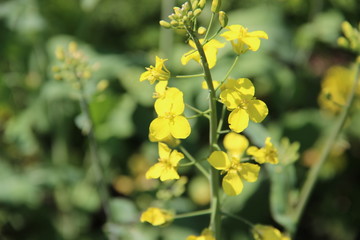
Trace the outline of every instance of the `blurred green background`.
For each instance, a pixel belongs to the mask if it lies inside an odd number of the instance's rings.
[[[148,142],[148,126],[155,116],[152,96],[153,86],[137,81],[145,66],[154,64],[155,55],[169,59],[167,66],[174,75],[200,73],[198,64],[181,65],[180,56],[190,49],[185,43],[185,36],[159,27],[158,21],[171,13],[175,0],[1,0],[0,6],[0,239],[63,239],[70,240],[105,239],[110,235],[113,239],[172,240],[184,239],[190,234],[199,234],[208,224],[208,216],[179,220],[166,227],[158,228],[139,222],[139,214],[151,204],[174,209],[179,213],[206,208],[209,201],[207,183],[195,169],[185,168],[179,172],[187,177],[178,182],[162,184],[144,179],[144,173],[157,160],[157,144]],[[337,47],[336,41],[341,31],[341,22],[346,20],[356,26],[360,20],[360,3],[356,0],[224,0],[222,9],[228,13],[231,24],[240,24],[248,27],[249,31],[264,30],[269,34],[269,40],[263,40],[260,51],[248,53],[241,57],[232,77],[250,77],[256,86],[256,96],[267,103],[270,112],[262,127],[252,126],[245,132],[254,144],[259,144],[262,135],[270,134],[286,156],[295,161],[295,187],[301,186],[307,171],[318,155],[326,134],[332,126],[335,116],[319,109],[318,100],[322,78],[330,67],[336,65],[350,66],[355,56]],[[320,178],[300,224],[296,239],[318,239],[341,240],[359,238],[360,214],[359,168],[360,144],[360,113],[354,109],[332,155],[322,170]],[[72,88],[65,82],[54,80],[51,68],[57,63],[54,54],[56,46],[66,46],[71,41],[76,41],[80,48],[99,69],[88,82],[88,89],[94,89],[101,79],[109,80],[109,85],[105,90],[91,94],[90,107],[95,122],[100,154],[106,168],[106,179],[112,198],[111,207],[117,222],[107,223],[101,208],[91,164],[87,138],[82,133],[82,117],[79,104],[72,94]],[[246,185],[242,195],[225,199],[226,209],[257,223],[273,225],[282,229],[271,216],[269,197],[270,193],[269,173],[263,168],[259,182]],[[203,119],[191,120],[193,134],[182,144],[199,160],[207,157],[207,121]],[[201,89],[201,78],[171,80],[169,85],[178,86],[185,94],[185,101],[201,109],[206,109],[207,92]],[[224,219],[224,239],[251,239],[248,227],[232,219]],[[214,79],[221,79],[234,57],[229,44],[218,53],[218,65],[212,70]],[[291,143],[300,142],[299,153],[287,143],[280,144],[281,137],[287,137]],[[202,24],[207,24],[209,14],[204,12],[201,16]]]

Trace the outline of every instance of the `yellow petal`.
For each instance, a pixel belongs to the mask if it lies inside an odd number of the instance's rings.
[[[140,220],[142,222],[148,222],[155,226],[158,226],[164,224],[164,223],[172,221],[174,216],[173,215],[172,213],[163,209],[156,208],[152,207],[151,207],[146,210],[146,211],[142,213]]]
[[[255,93],[255,89],[253,83],[247,78],[240,78],[235,81],[234,89],[235,89],[243,95],[248,96],[246,97],[251,98],[253,97]]]
[[[266,39],[268,39],[268,36],[266,32],[262,31],[252,31],[254,32],[249,32],[248,31],[247,36],[252,37],[256,37]]]
[[[225,39],[229,41],[234,40],[238,38],[239,38],[240,34],[240,31],[242,27],[241,25],[232,25],[225,28],[229,30],[230,31],[225,32],[219,36],[226,38]]]
[[[241,169],[239,172],[242,178],[249,182],[254,182],[257,180],[260,169],[260,166],[256,165],[257,164],[247,163],[240,163]]]
[[[237,155],[242,155],[246,148],[248,147],[249,143],[246,137],[242,135],[231,132],[224,137],[223,143],[225,148],[229,153]]]
[[[145,177],[147,178],[145,179],[155,179],[160,177],[165,167],[165,165],[163,163],[159,162],[155,164],[151,167],[149,169],[146,173]]]
[[[229,168],[231,164],[231,163],[226,153],[222,151],[216,151],[212,152],[208,159],[209,162],[215,169],[220,170],[225,170]]]
[[[249,120],[249,116],[247,112],[243,109],[237,108],[230,113],[228,120],[230,129],[238,133],[242,132],[248,125]]]
[[[168,88],[165,92],[165,96],[156,100],[154,105],[156,113],[159,115],[157,116],[165,117],[169,117],[168,114],[177,115],[179,115],[183,113],[185,107],[183,99],[183,94],[179,89],[175,88]]]
[[[250,100],[248,103],[247,107],[247,111],[251,120],[257,123],[262,122],[264,119],[268,114],[268,110],[267,106],[263,101],[259,100]]]
[[[256,162],[259,162],[257,163],[261,164],[265,163],[266,159],[265,157],[265,153],[264,149],[260,149],[254,146],[252,146],[247,149],[247,154],[250,155],[254,157]]]
[[[231,89],[227,89],[223,91],[220,94],[221,101],[224,103],[228,110],[232,110],[238,107],[240,100],[241,102],[241,97],[238,92]]]
[[[191,132],[191,128],[189,123],[187,119],[183,116],[176,116],[170,124],[170,129],[171,135],[175,138],[179,139],[183,139],[187,138],[190,134]]]
[[[155,139],[163,139],[169,136],[170,134],[170,121],[169,119],[161,118],[155,118],[151,123],[149,129],[150,135]]]
[[[160,159],[169,159],[171,150],[165,143],[160,143],[159,141],[158,146],[158,151]]]
[[[150,74],[150,72],[148,71],[143,72],[140,76],[140,77],[139,81],[141,82],[148,79],[148,78]]]
[[[206,51],[204,49],[206,57],[208,63],[209,69],[211,69],[216,65],[216,61],[217,49],[213,49],[211,48]]]
[[[250,50],[255,51],[257,51],[259,49],[260,45],[260,39],[256,37],[246,37],[241,39],[244,43],[248,45]]]
[[[189,61],[193,59],[194,60],[199,63],[200,63],[200,56],[198,52],[199,51],[194,50],[190,50],[192,51],[189,51],[182,56],[181,61],[182,65],[186,65]]]
[[[225,193],[230,196],[234,196],[239,194],[241,193],[243,188],[243,184],[240,178],[240,177],[236,171],[237,170],[230,170],[225,176],[223,179],[222,183],[222,187],[223,187]]]
[[[164,168],[161,174],[160,179],[162,181],[172,180],[175,179],[179,179],[180,177],[177,172],[175,168],[171,167],[168,167]]]
[[[173,167],[177,166],[179,161],[184,158],[184,155],[176,150],[173,150],[170,155],[169,160],[172,166],[175,166]]]

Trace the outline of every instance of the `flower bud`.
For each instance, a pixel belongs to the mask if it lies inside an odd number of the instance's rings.
[[[198,6],[199,8],[203,9],[206,3],[206,0],[200,0]]]
[[[189,2],[185,2],[182,6],[182,10],[186,12],[190,10],[190,6]]]
[[[227,14],[223,11],[220,11],[219,14],[219,22],[221,26],[221,27],[225,28],[227,26],[228,22],[228,18]]]
[[[191,4],[192,10],[194,10],[198,7],[199,1],[197,0],[191,0]]]
[[[198,30],[198,34],[202,35],[206,33],[206,28],[204,27],[199,27]]]
[[[174,27],[178,27],[179,25],[178,21],[174,20],[173,19],[170,23],[171,26]]]
[[[182,13],[180,8],[179,7],[175,7],[173,8],[175,15],[180,16],[181,16]]]
[[[349,43],[347,39],[343,37],[339,37],[337,40],[337,44],[341,47],[347,48],[349,47]]]
[[[213,0],[212,3],[211,7],[211,11],[214,13],[218,13],[220,9],[221,5],[221,0]]]
[[[342,24],[342,29],[344,33],[344,34],[347,38],[351,38],[353,34],[353,29],[349,22],[345,21]]]
[[[187,17],[190,19],[194,17],[194,15],[193,11],[189,11],[187,14]]]
[[[57,47],[55,53],[56,58],[59,60],[64,60],[65,56],[64,49],[61,47]]]
[[[73,41],[69,43],[68,48],[68,49],[70,53],[75,53],[73,52],[77,51],[77,46],[76,42],[73,42]]]
[[[202,11],[201,9],[197,8],[194,12],[194,16],[196,17],[200,15]]]
[[[158,23],[163,27],[166,28],[171,28],[171,24],[166,21],[162,20]]]

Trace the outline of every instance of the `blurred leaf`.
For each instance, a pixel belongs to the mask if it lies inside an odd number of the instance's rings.
[[[139,215],[138,211],[135,206],[135,204],[131,201],[127,199],[123,198],[115,198],[111,200],[110,205],[110,210],[112,213],[114,221],[118,223],[129,223],[138,222],[139,220]]]
[[[85,182],[80,182],[75,185],[72,191],[72,200],[73,204],[79,208],[83,209],[90,212],[93,212],[100,207],[100,201],[96,187]]]

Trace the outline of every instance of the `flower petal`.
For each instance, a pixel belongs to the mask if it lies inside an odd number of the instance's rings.
[[[186,65],[189,61],[193,59],[194,60],[199,63],[200,63],[200,56],[198,52],[199,51],[193,50],[186,52],[181,58],[181,61],[182,65]]]
[[[232,89],[227,89],[223,91],[220,94],[221,101],[225,104],[228,110],[232,110],[238,107],[239,103],[240,100],[241,102],[241,97],[238,92]]]
[[[237,91],[249,98],[251,98],[254,96],[255,92],[255,88],[252,82],[247,78],[241,78],[237,79],[235,84],[234,87]]]
[[[255,99],[256,100],[250,100],[248,103],[247,107],[247,111],[251,120],[257,123],[262,122],[264,119],[268,114],[268,110],[267,106],[263,101]]]
[[[242,132],[248,125],[249,119],[249,115],[246,110],[239,108],[237,108],[230,113],[228,120],[230,129],[238,133]]]
[[[187,119],[183,116],[176,116],[170,123],[170,130],[171,134],[174,138],[183,139],[187,138],[190,134],[191,132],[191,128],[189,123]]]
[[[255,51],[257,51],[259,49],[260,45],[260,39],[256,37],[246,37],[241,39],[244,43],[248,45],[250,50]]]
[[[149,169],[146,173],[145,177],[147,178],[145,179],[155,179],[160,177],[165,168],[165,165],[163,163],[159,162],[155,164],[151,167]]]
[[[172,166],[176,167],[177,166],[179,161],[184,158],[184,155],[180,152],[176,151],[178,150],[173,150],[170,155],[169,160]]]
[[[224,139],[223,143],[225,148],[230,154],[235,155],[242,155],[249,144],[249,142],[245,136],[231,132],[224,137]]]
[[[171,180],[175,179],[179,179],[180,177],[175,168],[171,167],[166,167],[162,172],[161,177],[160,175],[160,180],[163,181]]]
[[[163,139],[169,136],[170,134],[170,121],[169,119],[161,118],[155,118],[151,123],[149,129],[150,135],[155,139]]]
[[[160,159],[169,159],[171,150],[165,143],[160,143],[159,141],[158,146],[158,151]]]
[[[239,172],[242,178],[249,182],[254,182],[257,180],[260,169],[260,166],[256,165],[257,164],[247,163],[240,163],[241,169]]]
[[[208,159],[209,162],[215,169],[220,170],[225,170],[229,168],[231,164],[231,163],[226,153],[222,151],[216,151],[212,152]]]
[[[230,196],[234,196],[239,194],[241,193],[243,188],[243,184],[241,179],[236,170],[230,170],[225,176],[223,179],[222,183],[222,187],[223,187],[225,193]]]
[[[268,36],[266,32],[262,31],[252,31],[254,32],[249,32],[248,31],[247,36],[251,37],[255,37],[259,38],[268,39]]]

